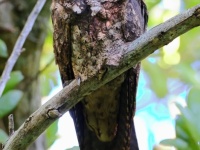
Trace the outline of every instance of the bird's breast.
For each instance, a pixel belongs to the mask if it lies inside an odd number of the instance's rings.
[[[120,51],[116,51],[115,49],[124,44],[123,34],[122,32],[123,12],[121,11],[124,6],[117,3],[106,2],[101,5],[102,8],[100,12],[94,16],[91,16],[91,11],[86,12],[83,14],[77,15],[75,20],[71,24],[71,43],[72,55],[71,57],[73,70],[75,77],[80,77],[82,81],[83,81],[97,74],[101,71],[105,64],[108,65],[118,65],[117,63],[122,55],[123,49]]]

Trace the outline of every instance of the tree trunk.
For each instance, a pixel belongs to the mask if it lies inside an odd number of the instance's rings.
[[[46,35],[47,27],[49,18],[49,14],[50,1],[47,2],[36,22],[32,31],[26,41],[24,46],[25,50],[21,55],[16,64],[13,70],[20,70],[24,76],[24,80],[18,85],[17,89],[18,89],[24,92],[22,99],[17,107],[14,111],[15,129],[17,129],[25,120],[31,114],[40,106],[41,102],[40,85],[39,80],[36,76],[39,70],[41,52]],[[35,0],[28,0],[30,1],[22,0],[15,1],[11,0],[0,4],[0,38],[6,43],[9,53],[10,54],[19,35],[27,19],[27,18],[36,2]],[[41,150],[45,149],[45,140],[43,135],[38,138],[38,140],[31,146],[30,146],[29,150]],[[8,126],[7,115],[4,119],[0,120],[0,128],[7,130]],[[2,73],[4,67],[7,60],[1,58],[0,63],[0,73]]]

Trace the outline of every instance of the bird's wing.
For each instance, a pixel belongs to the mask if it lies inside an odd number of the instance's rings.
[[[51,8],[52,8],[52,15],[51,13],[53,28],[54,26],[53,38],[55,58],[56,64],[58,64],[59,69],[61,77],[62,83],[65,84],[67,84],[65,82],[69,81],[73,79],[74,79],[74,74],[72,68],[71,57],[72,53],[71,46],[71,26],[69,21],[70,19],[66,17],[67,16],[62,14],[66,14],[64,7],[54,0],[53,0]]]
[[[111,150],[124,150],[122,149],[129,150],[138,150],[138,145],[135,130],[133,119],[135,113],[136,105],[136,94],[137,90],[138,80],[140,69],[140,63],[133,68],[127,71],[126,76],[126,78],[122,86],[120,94],[120,102],[119,113],[118,130],[115,141],[114,148]]]

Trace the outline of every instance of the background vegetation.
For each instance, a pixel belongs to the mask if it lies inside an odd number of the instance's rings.
[[[170,140],[164,140],[162,144],[172,145],[181,150],[185,149],[189,150],[200,149],[200,127],[198,124],[198,120],[200,120],[200,111],[199,107],[200,103],[200,44],[200,29],[196,28],[185,34],[175,39],[171,44],[167,45],[160,50],[153,54],[142,62],[142,68],[138,92],[138,97],[136,119],[136,123],[144,126],[137,131],[140,144],[144,146],[140,149],[150,149],[148,150],[159,148],[154,145],[158,145],[161,140],[175,137],[176,132],[176,139]],[[42,48],[41,56],[37,55],[40,59],[40,64],[38,70],[34,75],[29,82],[32,82],[32,80],[37,79],[40,84],[39,91],[40,91],[43,103],[49,98],[48,95],[52,95],[51,92],[60,85],[60,79],[57,67],[54,62],[54,57],[52,43],[52,32],[51,21],[46,18],[47,26],[45,32],[46,36],[44,44]],[[190,1],[186,0],[145,0],[148,7],[149,17],[148,30],[159,24],[193,6],[199,4],[199,0],[194,0]],[[15,67],[15,71],[12,72],[11,78],[8,83],[2,97],[0,99],[0,116],[3,120],[21,104],[21,100],[24,96],[24,91],[19,88],[19,85],[28,77],[20,67]],[[11,49],[8,43],[5,39],[5,33],[0,32],[0,62],[4,61],[8,58]],[[58,122],[55,122],[46,132],[46,146],[49,147],[59,138],[57,134],[58,130]],[[8,137],[4,124],[4,128],[0,125],[0,143],[4,143]],[[36,61],[30,61],[33,63],[28,66],[34,67]],[[19,65],[23,58],[20,56],[18,64]],[[1,73],[3,68],[0,64]],[[179,118],[175,116],[179,114]],[[175,126],[175,132],[173,129]]]

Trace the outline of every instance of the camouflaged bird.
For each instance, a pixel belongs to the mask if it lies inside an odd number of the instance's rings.
[[[115,51],[115,49],[139,37],[145,31],[147,20],[146,6],[142,0],[53,0],[51,8],[54,31],[53,35],[55,58],[59,68],[63,85],[70,82],[71,79],[80,78],[82,82],[96,75],[101,79],[106,72],[105,66],[117,66],[123,53],[123,49],[120,51]],[[138,64],[126,72],[87,96],[70,110],[70,113],[74,121],[75,126],[80,148],[82,150],[137,150],[138,148],[137,140],[134,127],[133,118],[135,111],[135,103],[138,77],[140,68],[140,64]]]

